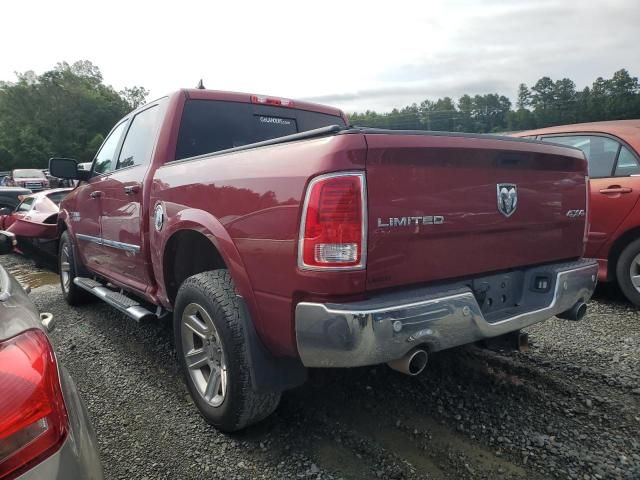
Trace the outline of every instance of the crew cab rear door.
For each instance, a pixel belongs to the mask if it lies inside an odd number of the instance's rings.
[[[110,261],[108,277],[144,293],[151,283],[151,271],[148,252],[145,243],[145,234],[148,224],[144,200],[144,180],[151,163],[151,158],[155,144],[159,122],[162,115],[165,98],[161,99],[136,114],[131,120],[117,158],[116,169],[102,182],[102,210],[101,214],[102,248],[109,253]]]

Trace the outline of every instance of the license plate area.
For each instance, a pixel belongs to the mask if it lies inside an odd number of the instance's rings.
[[[511,272],[482,277],[473,280],[471,288],[480,307],[483,314],[492,316],[500,312],[513,309],[521,306],[523,295],[525,275],[524,271],[514,271]]]

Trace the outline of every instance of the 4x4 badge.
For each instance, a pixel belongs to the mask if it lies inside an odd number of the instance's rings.
[[[497,203],[498,209],[504,216],[509,217],[515,212],[518,200],[517,195],[517,188],[516,184],[506,183],[499,183],[497,186]]]

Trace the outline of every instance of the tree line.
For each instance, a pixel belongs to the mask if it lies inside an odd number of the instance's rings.
[[[510,99],[496,93],[472,96],[465,94],[455,101],[449,96],[435,100],[427,100],[384,113],[368,110],[363,113],[356,112],[347,115],[353,125],[381,128],[429,130],[478,133],[490,133],[533,129],[556,125],[618,119],[640,118],[640,88],[637,77],[632,77],[626,69],[620,69],[609,79],[598,78],[590,85],[579,91],[572,79],[566,78],[555,81],[545,75],[529,88],[525,83],[519,85],[515,109]]]
[[[0,82],[0,170],[22,167],[46,168],[48,159],[53,156],[68,156],[83,162],[91,161],[105,136],[116,122],[128,112],[144,104],[148,91],[142,87],[137,86],[118,91],[104,83],[100,69],[89,61],[84,60],[69,64],[65,62],[59,63],[51,70],[38,75],[31,71],[16,74],[18,79],[13,82]],[[542,77],[531,87],[520,83],[514,109],[510,98],[496,93],[473,96],[466,94],[455,101],[449,96],[433,101],[428,99],[390,112],[380,113],[370,110],[348,114],[353,125],[398,129],[409,129],[483,133],[522,130],[562,124],[614,119],[640,118],[640,88],[637,77],[632,77],[627,70],[621,69],[608,79],[599,78],[579,92],[571,79],[565,78],[555,81],[548,77]]]
[[[31,167],[46,168],[51,156],[64,156],[74,158],[82,162],[91,161],[106,135],[117,121],[133,109],[144,103],[148,91],[142,87],[130,87],[118,92],[113,87],[104,84],[100,69],[89,61],[84,60],[69,64],[65,62],[59,63],[51,70],[38,75],[31,71],[16,74],[17,80],[13,82],[0,81],[0,170]]]

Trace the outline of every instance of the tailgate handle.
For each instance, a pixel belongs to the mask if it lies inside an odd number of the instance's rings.
[[[138,184],[134,184],[136,185],[130,185],[124,186],[124,190],[127,195],[131,195],[139,192],[140,188],[140,185]]]
[[[603,194],[614,194],[629,193],[633,192],[631,188],[622,187],[617,185],[613,185],[604,189],[600,189],[599,192]]]
[[[103,194],[103,192],[101,191],[93,191],[89,194],[90,198],[98,198],[102,196]]]

